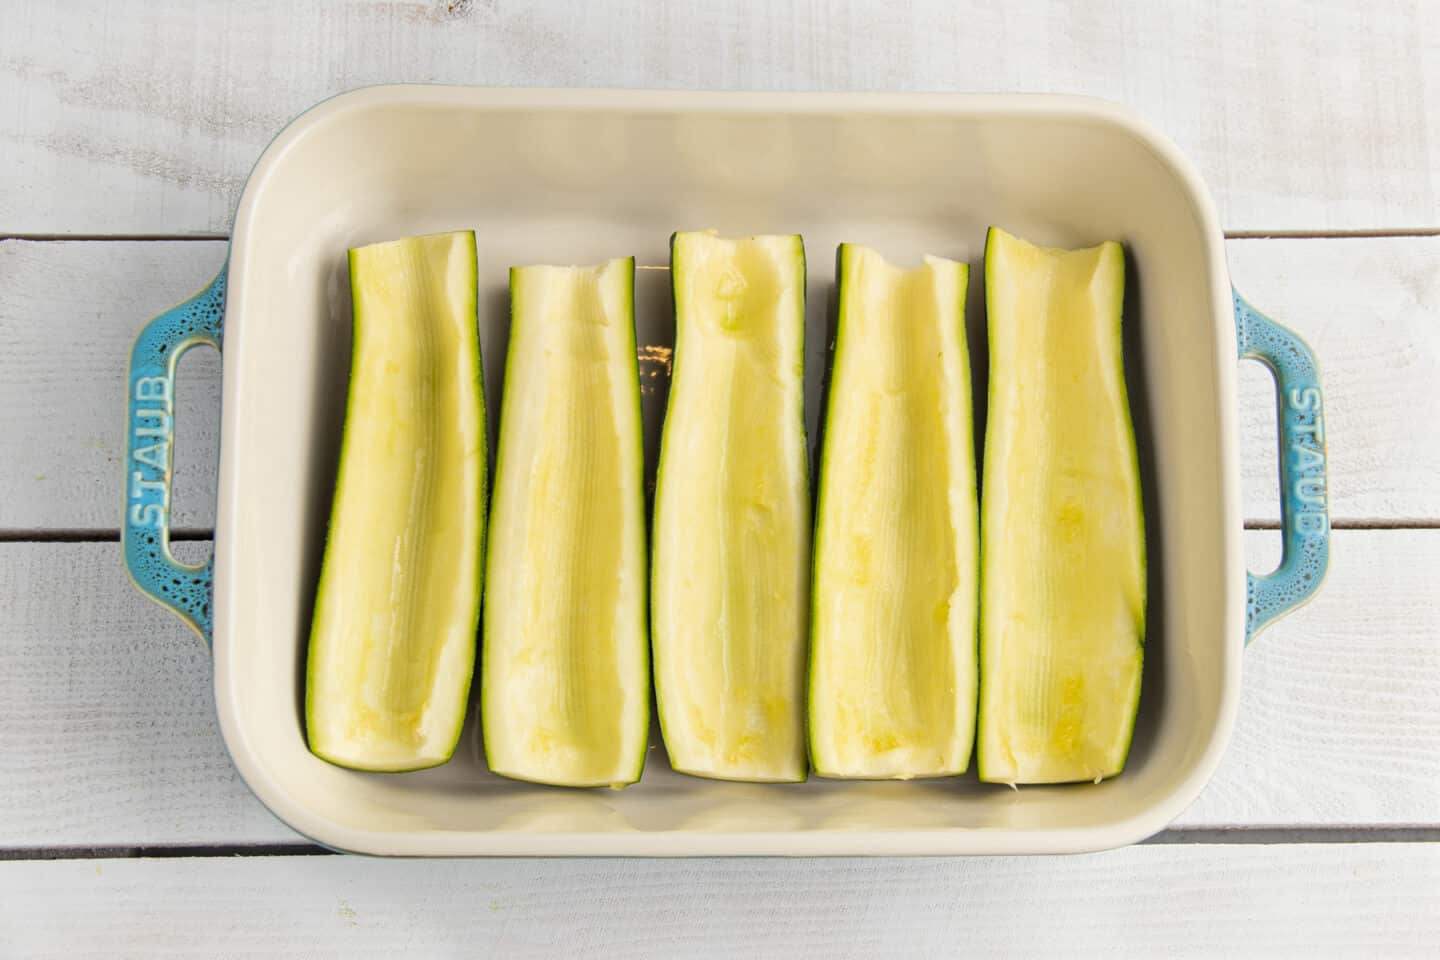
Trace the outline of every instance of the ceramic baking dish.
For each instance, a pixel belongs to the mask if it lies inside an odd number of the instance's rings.
[[[1244,647],[1250,634],[1315,591],[1326,569],[1328,545],[1321,396],[1310,350],[1232,295],[1213,205],[1194,169],[1168,141],[1123,109],[1093,100],[1050,96],[723,94],[392,86],[363,89],[323,102],[289,125],[261,155],[239,202],[227,266],[205,292],[157,319],[140,335],[131,359],[124,537],[126,562],[140,589],[175,610],[213,644],[216,701],[223,737],[245,782],[278,817],[314,841],[343,850],[392,855],[723,855],[1036,853],[1083,851],[1128,844],[1161,830],[1195,798],[1217,765],[1234,723]],[[672,230],[715,226],[725,233],[802,233],[809,253],[809,420],[813,436],[836,243],[862,241],[903,262],[929,252],[980,264],[986,228],[993,223],[1045,244],[1078,245],[1119,238],[1132,256],[1126,306],[1127,364],[1139,436],[1150,554],[1149,638],[1140,717],[1127,771],[1100,785],[1004,788],[962,779],[757,785],[691,779],[671,772],[657,735],[641,782],[625,791],[556,789],[503,780],[487,773],[473,718],[452,762],[420,773],[368,774],[335,768],[308,753],[302,730],[303,662],[343,413],[350,350],[346,248],[410,234],[474,227],[481,269],[480,319],[492,429],[496,422],[510,264],[585,263],[634,253],[640,265],[637,310],[651,459],[671,328],[666,245]],[[196,342],[223,351],[220,476],[213,566],[182,567],[169,554],[167,536],[175,358]],[[1264,360],[1278,376],[1285,557],[1275,574],[1255,578],[1243,568],[1235,407],[1237,354]],[[977,402],[984,402],[983,295],[970,294]]]

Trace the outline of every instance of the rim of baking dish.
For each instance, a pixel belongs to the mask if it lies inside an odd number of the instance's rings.
[[[1222,681],[1218,719],[1200,756],[1168,792],[1134,816],[1103,825],[1022,830],[1001,827],[928,830],[815,830],[753,832],[641,831],[550,833],[507,831],[366,830],[345,826],[314,812],[272,775],[258,757],[237,711],[230,635],[234,615],[226,591],[235,540],[231,532],[239,494],[227,468],[227,437],[236,436],[236,378],[228,369],[245,336],[243,325],[226,325],[223,361],[220,464],[215,541],[214,643],[216,708],[224,742],[246,785],[274,816],[305,837],[334,850],[381,856],[631,856],[1028,855],[1090,852],[1130,845],[1162,831],[1194,801],[1216,770],[1235,725],[1243,647],[1243,542],[1238,530],[1226,539]],[[606,89],[500,88],[435,84],[397,84],[362,87],[327,98],[296,117],[276,135],[255,163],[239,202],[232,234],[230,270],[243,278],[247,252],[244,240],[263,184],[301,140],[324,124],[378,104],[451,104],[494,109],[621,109],[633,112],[744,112],[782,114],[885,113],[895,115],[1088,116],[1111,123],[1147,149],[1172,171],[1187,195],[1206,243],[1206,270],[1216,311],[1229,311],[1230,297],[1223,238],[1210,194],[1194,165],[1167,137],[1128,108],[1099,98],[1061,94],[742,92]],[[1232,317],[1217,315],[1218,431],[1225,462],[1231,465],[1220,477],[1221,517],[1239,518],[1235,335]],[[243,313],[244,283],[231,282],[227,295],[227,315]]]

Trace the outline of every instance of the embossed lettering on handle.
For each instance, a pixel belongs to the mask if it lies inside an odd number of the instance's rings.
[[[190,300],[150,321],[131,348],[125,466],[125,511],[121,528],[122,549],[128,571],[140,591],[175,612],[208,643],[211,638],[213,561],[197,565],[182,564],[171,554],[169,538],[174,432],[174,383],[177,360],[190,348],[203,344],[220,349],[227,273],[223,269],[210,285]]]
[[[1281,563],[1273,573],[1263,576],[1247,574],[1246,642],[1268,624],[1308,601],[1319,588],[1329,567],[1329,526],[1323,393],[1313,352],[1297,335],[1261,314],[1236,293],[1234,303],[1239,357],[1260,360],[1272,371],[1277,384],[1283,553]]]

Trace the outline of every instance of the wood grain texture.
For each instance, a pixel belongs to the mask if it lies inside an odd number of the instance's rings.
[[[1440,530],[1339,531],[1332,535],[1332,568],[1318,596],[1307,606],[1262,632],[1245,653],[1238,723],[1219,771],[1194,805],[1177,820],[1176,827],[1381,825],[1394,827],[1440,825],[1440,645],[1440,610],[1436,603],[1436,571],[1440,569]],[[1253,531],[1246,534],[1246,552],[1252,568],[1269,571],[1279,562],[1279,531]]]
[[[298,842],[299,838],[273,818],[248,791],[229,758],[216,726],[210,657],[192,632],[166,611],[141,596],[128,581],[115,543],[40,544],[0,543],[0,847],[74,847],[179,844]]]
[[[1379,239],[1231,240],[1226,244],[1233,284],[1256,307],[1300,334],[1316,352],[1325,394],[1332,516],[1342,521],[1432,522],[1440,518],[1440,237]],[[1273,380],[1261,363],[1241,364],[1239,415],[1243,501],[1246,519],[1277,520],[1280,511],[1276,475],[1276,419]]]
[[[225,242],[131,242],[35,243],[0,240],[0,491],[0,531],[118,530],[122,510],[127,366],[133,340],[150,318],[189,297],[209,281],[225,262]],[[182,532],[213,526],[220,395],[220,359],[213,350],[197,349],[182,358],[177,387],[174,524]]]
[[[237,777],[215,726],[209,660],[191,633],[165,611],[141,598],[124,579],[117,544],[0,544],[0,848],[263,844],[300,840],[261,808]],[[1440,531],[1337,531],[1330,580],[1313,604],[1266,631],[1247,654],[1238,729],[1216,779],[1175,825],[1184,828],[1348,828],[1440,826],[1440,672],[1440,611],[1434,603],[1434,571],[1440,568]],[[1274,532],[1246,534],[1257,563],[1274,560]]]
[[[1071,858],[752,860],[388,861],[341,857],[0,862],[0,953],[30,957],[300,956],[391,957],[395,955],[625,958],[922,958],[948,956],[1320,957],[1427,956],[1440,936],[1440,844],[1328,844],[1287,846],[1160,845]]]
[[[373,82],[831,90],[1047,90],[1095,94],[1131,105],[1197,162],[1230,231],[1433,231],[1440,226],[1440,5],[1414,0],[1177,0],[1158,10],[1152,0],[1011,0],[1007,3],[669,0],[352,0],[330,4],[11,0],[0,17],[0,235],[225,235],[250,166],[288,119],[328,95]],[[1091,956],[1429,956],[1440,939],[1440,843],[1156,845],[1067,859],[391,862],[332,856],[0,862],[0,956],[586,956],[926,957],[968,954]],[[216,730],[209,658],[184,626],[129,587],[114,543],[0,543],[0,858],[8,851],[302,843],[258,804],[238,778]],[[1238,727],[1217,777],[1175,826],[1190,830],[1440,828],[1440,530],[1340,530],[1329,582],[1314,604],[1268,630],[1247,653]],[[0,243],[0,537],[112,534],[118,521],[124,361],[141,323],[199,289],[225,258],[222,242]],[[1231,241],[1228,254],[1238,289],[1317,348],[1327,389],[1332,505],[1341,522],[1432,525],[1440,515],[1440,237],[1383,239]],[[212,525],[219,362],[200,352],[182,375],[176,525],[194,535]],[[1241,373],[1242,486],[1247,519],[1275,520],[1272,388],[1257,364]],[[1245,539],[1253,568],[1274,563],[1279,535],[1253,531]],[[180,544],[193,559],[208,543]]]
[[[1056,91],[1096,95],[1127,103],[1169,135],[1194,159],[1216,196],[1226,228],[1236,230],[1440,227],[1440,10],[1415,0],[1307,0],[1174,2],[1158,13],[1150,0],[1011,0],[1001,6],[918,0],[862,4],[831,0],[713,4],[700,0],[566,0],[547,4],[494,0],[366,0],[321,5],[269,0],[239,6],[171,0],[115,0],[96,6],[20,0],[8,6],[0,39],[0,138],[9,174],[0,183],[0,233],[225,233],[249,167],[288,119],[329,95],[362,85],[403,80],[502,85],[854,90]]]
[[[0,531],[115,530],[119,520],[125,367],[132,338],[150,317],[195,292],[225,260],[223,242],[0,242],[0,403],[0,488],[22,494],[0,499]],[[1236,284],[1253,302],[1309,339],[1320,359],[1328,403],[1332,512],[1340,521],[1440,520],[1440,298],[1440,237],[1425,238],[1316,240],[1235,240],[1227,245]],[[176,523],[191,532],[213,525],[219,394],[218,357],[200,349],[184,361],[179,388]],[[1244,516],[1253,522],[1278,520],[1273,386],[1259,363],[1241,365],[1240,419]]]

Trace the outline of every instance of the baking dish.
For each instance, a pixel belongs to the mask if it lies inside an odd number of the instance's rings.
[[[125,561],[140,590],[172,608],[214,646],[216,704],[223,737],[246,784],[286,824],[330,848],[383,855],[734,855],[1055,853],[1118,847],[1159,831],[1193,801],[1217,765],[1234,723],[1243,648],[1253,633],[1315,592],[1328,564],[1322,395],[1312,354],[1298,338],[1246,305],[1230,288],[1217,218],[1198,174],[1170,143],[1122,108],[1090,99],[1024,95],[849,95],[507,90],[409,85],[366,88],[321,103],[290,124],[261,155],[240,199],[227,264],[207,290],[151,322],[132,350],[123,535]],[[930,252],[979,264],[987,225],[998,224],[1038,242],[1072,246],[1120,238],[1132,257],[1126,303],[1127,365],[1140,444],[1150,555],[1149,639],[1140,717],[1126,773],[1100,785],[1006,788],[960,779],[900,783],[822,781],[783,786],[706,781],[673,774],[655,735],[642,781],[625,791],[554,789],[488,775],[472,717],[455,758],[443,767],[409,774],[365,774],[333,767],[308,753],[301,728],[304,653],[343,414],[349,347],[346,248],[405,235],[474,227],[481,267],[480,323],[493,428],[505,332],[507,267],[530,262],[590,262],[634,253],[639,264],[662,268],[672,230],[714,226],[727,233],[801,232],[810,253],[807,365],[813,439],[835,244],[862,241],[903,262]],[[175,359],[198,342],[222,348],[224,385],[214,560],[197,568],[177,564],[167,546]],[[1274,574],[1254,577],[1243,568],[1235,407],[1237,355],[1265,361],[1278,379],[1284,559]],[[651,470],[671,323],[667,274],[640,270],[636,293]],[[977,402],[984,404],[983,291],[970,296]]]

